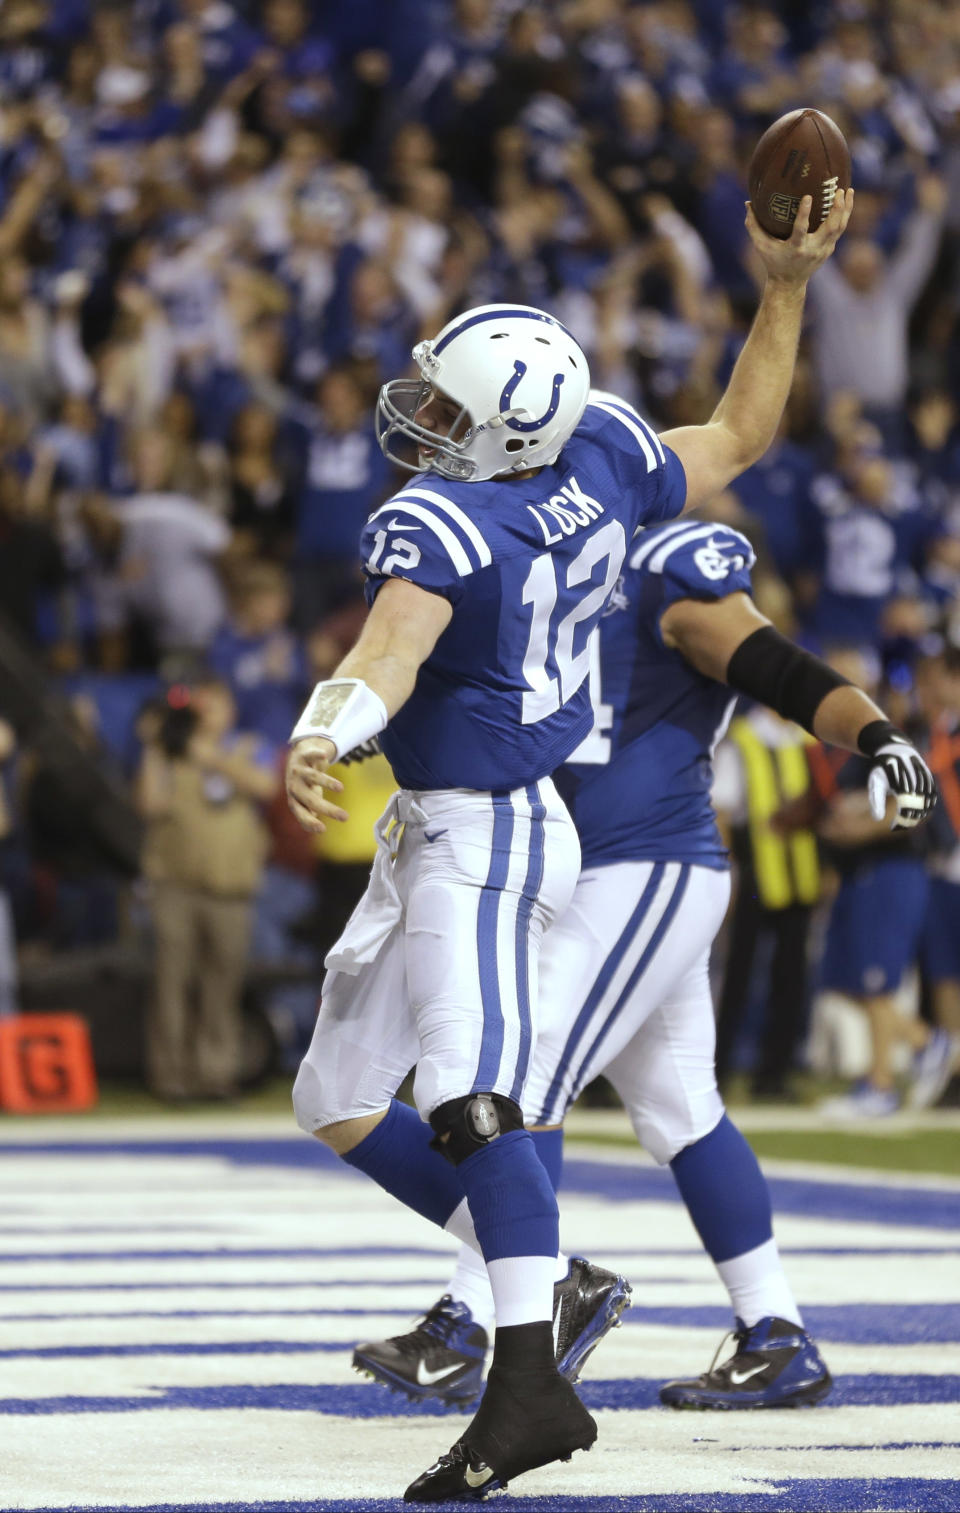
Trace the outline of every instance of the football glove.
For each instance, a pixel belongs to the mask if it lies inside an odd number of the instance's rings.
[[[907,737],[886,722],[877,721],[860,734],[861,749],[871,758],[872,766],[868,779],[868,794],[871,811],[875,819],[882,820],[885,813],[887,796],[892,793],[896,801],[896,812],[891,825],[891,830],[906,830],[914,828],[926,820],[937,802],[936,784],[932,774],[920,753]],[[875,740],[864,740],[865,734],[876,731]]]

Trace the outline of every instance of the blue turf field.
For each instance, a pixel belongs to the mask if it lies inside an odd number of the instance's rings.
[[[3,1509],[263,1510],[398,1509],[404,1485],[456,1437],[463,1420],[409,1405],[351,1374],[348,1355],[355,1340],[394,1331],[441,1292],[449,1267],[449,1245],[309,1140],[267,1128],[248,1141],[218,1132],[167,1139],[106,1123],[84,1124],[81,1138],[41,1140],[42,1125],[10,1132],[0,1150],[0,1501]],[[837,1380],[826,1406],[799,1412],[726,1415],[675,1415],[656,1405],[660,1380],[704,1369],[729,1322],[724,1297],[666,1174],[620,1154],[605,1160],[580,1155],[568,1162],[563,1208],[565,1243],[624,1269],[634,1285],[635,1307],[590,1363],[582,1391],[602,1430],[594,1453],[526,1477],[491,1506],[593,1513],[617,1509],[724,1513],[728,1510],[955,1510],[960,1508],[960,1182],[777,1174],[773,1180],[779,1235],[796,1290]]]

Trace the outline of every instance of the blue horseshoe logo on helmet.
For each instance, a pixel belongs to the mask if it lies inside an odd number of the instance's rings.
[[[546,412],[537,419],[526,422],[511,418],[506,420],[505,424],[512,429],[521,432],[531,432],[537,430],[549,422],[557,412],[559,405],[560,390],[566,376],[562,373],[556,373],[553,378],[553,386],[550,404]],[[517,358],[514,362],[514,374],[505,385],[500,397],[499,408],[501,413],[509,409],[514,392],[527,370],[527,365]]]

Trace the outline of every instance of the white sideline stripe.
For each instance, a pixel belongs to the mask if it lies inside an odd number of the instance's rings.
[[[617,396],[600,391],[592,391],[588,403],[620,420],[637,438],[649,463],[649,470],[653,470],[657,463],[650,451],[651,445],[662,465],[665,463],[665,456],[659,439],[653,430],[635,409]]]
[[[401,503],[392,499],[376,510],[370,518],[375,519],[385,513],[391,513],[400,510],[420,520],[431,529],[447,552],[453,565],[461,576],[466,576],[475,570],[464,548],[450,527],[424,507],[415,503]]]
[[[676,537],[664,544],[650,559],[649,568],[650,572],[656,574],[662,573],[666,560],[676,550],[696,540],[708,537],[717,531],[716,525],[703,525],[682,536]]]
[[[417,488],[407,490],[395,498],[395,504],[410,498],[424,500],[447,513],[460,527],[474,546],[482,567],[492,564],[492,554],[483,536],[473,520],[454,502],[431,490]]]

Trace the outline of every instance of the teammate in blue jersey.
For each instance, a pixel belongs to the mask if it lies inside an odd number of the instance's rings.
[[[584,867],[570,908],[547,933],[540,959],[541,1029],[524,1095],[526,1118],[555,1171],[563,1117],[586,1083],[604,1073],[618,1090],[641,1142],[660,1163],[669,1163],[698,1232],[729,1293],[736,1322],[736,1347],[730,1358],[698,1379],[666,1383],[660,1399],[671,1406],[709,1408],[776,1407],[818,1401],[830,1389],[830,1376],[804,1325],[773,1240],[769,1193],[754,1154],[724,1112],[714,1073],[715,1028],[708,973],[710,948],[729,900],[729,862],[710,799],[713,754],[741,690],[764,699],[832,744],[870,753],[897,800],[895,824],[911,828],[933,807],[933,779],[918,752],[896,733],[868,696],[778,634],[750,600],[753,550],[743,535],[723,525],[689,523],[655,528],[638,537],[599,627],[590,675],[595,727],[555,778],[579,832]],[[494,1307],[486,1272],[476,1252],[464,1246],[450,1288],[415,1330],[356,1349],[354,1365],[409,1396],[455,1403],[478,1395]]]
[[[538,1027],[537,965],[543,934],[570,902],[581,861],[575,828],[549,777],[590,730],[589,643],[636,531],[703,502],[760,457],[775,433],[792,378],[807,280],[837,244],[853,205],[849,190],[813,234],[805,196],[789,241],[767,237],[748,210],[747,227],[768,274],[758,313],[721,402],[710,422],[656,437],[639,415],[613,397],[590,394],[587,359],[569,332],[543,311],[492,305],[460,315],[413,353],[420,378],[386,384],[379,401],[381,446],[419,476],[370,519],[361,544],[372,607],[363,632],[332,680],[317,686],[293,734],[286,781],[291,810],[309,830],[343,816],[328,767],[339,755],[380,733],[401,786],[378,827],[378,854],[367,893],[331,953],[314,1037],[293,1089],[298,1122],[397,1197],[482,1251],[497,1307],[493,1362],[480,1408],[460,1440],[406,1490],[411,1502],[482,1495],[512,1477],[592,1445],[597,1427],[557,1367],[552,1328],[559,1217],[551,1181],[523,1124],[521,1103]],[[412,1063],[420,1119],[393,1096]],[[449,1164],[437,1162],[430,1131]]]

